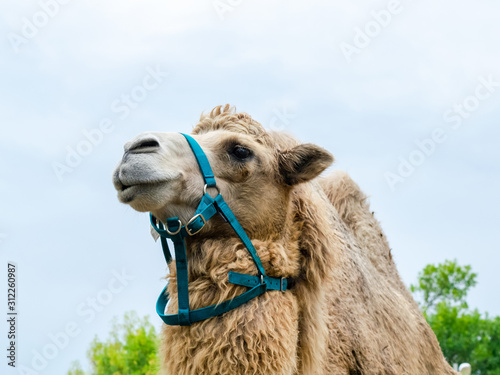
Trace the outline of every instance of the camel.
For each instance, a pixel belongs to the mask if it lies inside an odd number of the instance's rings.
[[[370,210],[366,195],[345,172],[336,171],[324,178],[321,173],[333,163],[333,155],[319,146],[301,143],[288,134],[266,130],[246,113],[237,113],[230,105],[216,107],[202,117],[191,133],[205,153],[213,169],[218,189],[251,240],[269,276],[291,280],[286,291],[272,290],[224,314],[185,326],[163,325],[160,353],[162,373],[172,375],[302,375],[457,374],[445,360],[435,336],[399,275],[392,257],[390,247],[378,221]],[[184,137],[178,133],[146,132],[126,143],[124,156],[113,174],[113,182],[120,201],[141,212],[149,212],[164,222],[166,218],[177,217],[185,224],[191,219],[203,194],[204,183],[197,162]],[[189,286],[189,308],[195,309],[227,301],[245,292],[249,288],[228,282],[228,271],[257,275],[255,265],[242,243],[222,217],[215,215],[197,234],[186,239]],[[169,265],[167,290],[171,299],[166,312],[174,314],[178,308],[175,261]]]

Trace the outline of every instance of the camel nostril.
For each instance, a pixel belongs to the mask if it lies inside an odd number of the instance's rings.
[[[150,149],[153,149],[161,147],[160,146],[158,141],[154,139],[144,139],[139,142],[131,147],[128,151],[140,151],[144,152]]]
[[[145,141],[140,144],[139,147],[140,148],[157,147],[159,147],[159,143],[155,140],[148,140],[150,141]]]

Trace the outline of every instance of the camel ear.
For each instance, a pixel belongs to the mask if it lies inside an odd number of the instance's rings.
[[[331,165],[334,160],[333,156],[326,150],[316,145],[307,143],[296,146],[293,148],[280,152],[279,165],[280,163],[280,173],[285,183],[292,186],[299,183],[308,181],[316,177],[328,167]]]

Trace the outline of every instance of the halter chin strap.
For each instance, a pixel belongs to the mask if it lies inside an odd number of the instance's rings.
[[[184,226],[177,216],[165,220],[166,227],[150,213],[151,224],[161,238],[161,244],[167,265],[173,260],[166,239],[171,239],[174,244],[175,257],[177,276],[178,314],[164,315],[165,309],[169,301],[169,295],[167,291],[168,283],[157,300],[156,310],[161,319],[168,325],[177,325],[186,326],[224,313],[234,309],[269,290],[287,291],[288,280],[283,278],[274,278],[267,276],[255,248],[235,216],[225,201],[216,185],[215,178],[209,162],[201,147],[191,136],[181,133],[186,139],[194,154],[205,182],[204,194],[194,215]],[[221,215],[225,221],[229,223],[248,250],[257,268],[258,276],[243,274],[229,271],[229,282],[238,285],[245,286],[251,289],[236,297],[218,304],[194,310],[189,309],[188,274],[185,238],[196,234],[203,229],[207,221],[217,214]],[[214,199],[206,192],[210,187],[217,190],[217,195]]]

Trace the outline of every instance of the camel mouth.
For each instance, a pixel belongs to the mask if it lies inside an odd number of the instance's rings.
[[[138,186],[136,185],[132,186],[127,186],[123,188],[118,191],[118,198],[120,202],[125,203],[129,203],[133,201],[135,199],[136,195],[133,190]]]
[[[129,190],[135,187],[146,185],[158,184],[164,182],[164,181],[160,179],[156,180],[146,180],[142,181],[141,179],[131,178],[122,178],[119,173],[118,168],[113,175],[113,184],[116,190],[119,194],[124,193]]]
[[[158,181],[150,182],[152,181],[139,182],[135,182],[129,185],[125,184],[118,180],[115,187],[118,193],[118,200],[123,203],[129,203],[133,201],[137,198],[142,194],[146,194],[157,188],[161,185],[169,181]]]
[[[158,205],[158,203],[166,199],[170,199],[174,196],[180,193],[182,174],[175,171],[168,171],[160,173],[144,173],[149,170],[148,165],[143,163],[135,165],[125,165],[121,162],[113,173],[112,180],[115,189],[117,193],[117,198],[119,202],[130,205],[131,207],[140,212],[149,211]]]
[[[141,184],[127,185],[123,184],[118,190],[118,199],[123,203],[129,203],[134,200],[137,194],[136,195],[138,189]]]
[[[135,185],[122,185],[122,187],[118,190],[121,192],[123,192],[128,189],[132,187],[133,186]]]
[[[117,174],[113,179],[113,183],[115,188],[118,192],[118,193],[122,193],[131,188],[135,186],[143,184],[142,182],[132,182],[134,183],[128,182],[127,184],[123,182],[122,181],[118,176]]]

